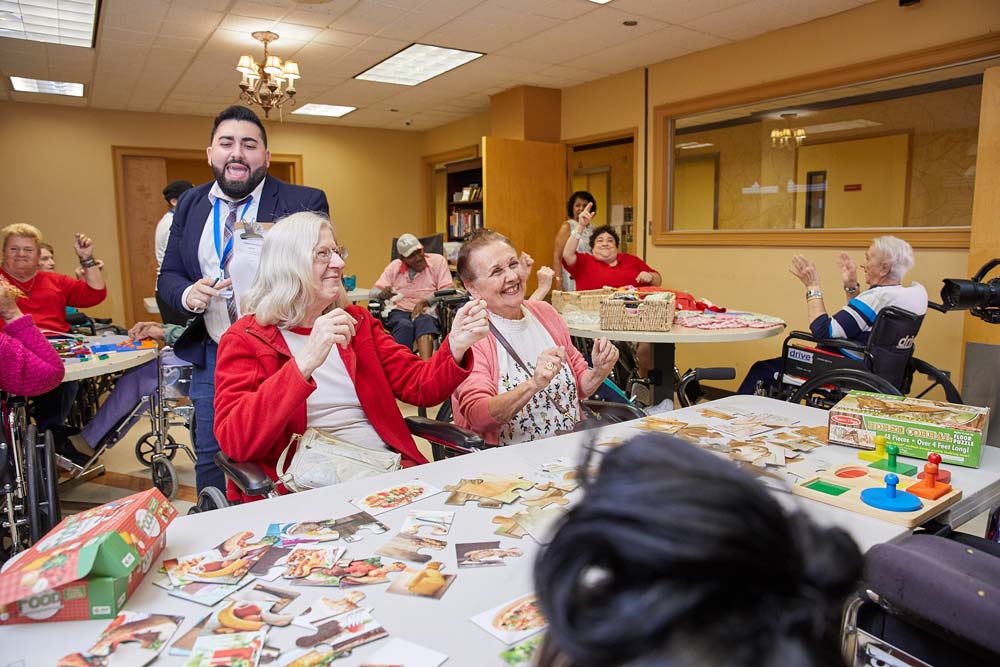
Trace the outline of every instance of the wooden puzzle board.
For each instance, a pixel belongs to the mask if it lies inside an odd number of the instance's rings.
[[[886,471],[872,469],[860,464],[848,464],[839,466],[829,471],[823,471],[796,484],[791,488],[794,494],[848,510],[912,528],[920,525],[956,502],[962,497],[962,491],[953,487],[951,491],[937,500],[921,499],[922,509],[911,512],[893,512],[872,507],[861,500],[861,491],[868,488],[886,486],[883,480]],[[839,495],[835,495],[809,487],[817,482],[825,483],[847,488],[847,491]],[[900,476],[897,489],[905,491],[912,485],[920,481],[915,477]],[[847,471],[865,471],[865,476],[849,477],[840,477]]]

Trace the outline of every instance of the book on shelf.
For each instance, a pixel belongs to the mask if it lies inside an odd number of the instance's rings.
[[[463,239],[474,230],[479,229],[483,227],[483,216],[482,211],[476,210],[454,210],[449,217],[449,239],[454,240],[458,240]]]

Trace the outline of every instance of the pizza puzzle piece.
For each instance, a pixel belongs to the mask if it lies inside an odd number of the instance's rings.
[[[399,560],[406,560],[414,562],[423,563],[430,561],[432,557],[426,554],[419,553],[419,549],[441,550],[448,544],[444,541],[432,538],[399,533],[375,552],[376,554]]]

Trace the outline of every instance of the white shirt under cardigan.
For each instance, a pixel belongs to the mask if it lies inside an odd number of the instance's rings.
[[[171,209],[162,216],[155,229],[155,243],[154,250],[157,263],[157,275],[159,275],[169,238],[171,225],[173,220],[174,211]]]
[[[262,191],[267,178],[265,177],[250,194],[253,198],[245,213],[243,211],[245,204],[238,208],[233,250],[234,254],[230,264],[230,275],[255,275],[264,237],[244,240],[241,236],[244,230],[238,221],[255,222]],[[225,202],[235,201],[225,194],[215,181],[208,195],[211,206],[199,243],[198,258],[203,277],[213,279],[221,276],[220,261],[215,244],[215,201],[221,200],[219,214],[219,235],[221,245],[229,209]],[[226,300],[221,296],[210,300],[204,319],[209,337],[217,343],[230,324]],[[237,286],[234,281],[234,287],[238,316],[242,315],[240,304],[243,293],[250,288],[249,282]],[[193,287],[189,286],[182,294],[182,302],[186,304],[188,294]]]
[[[563,363],[558,373],[546,388],[536,393],[516,415],[499,429],[498,445],[508,445],[548,437],[559,431],[570,429],[575,425],[579,411],[579,400],[575,378],[568,363]],[[531,378],[539,355],[545,350],[557,346],[545,327],[522,305],[523,319],[511,321],[490,312],[489,316],[492,323],[508,342],[527,367],[528,371],[522,368],[508,353],[504,346],[497,341],[498,382],[497,393],[501,394],[511,390],[521,383]]]
[[[325,361],[311,375],[318,388],[308,396],[306,403],[306,423],[309,427],[316,428],[359,446],[378,451],[390,451],[371,425],[360,404],[355,387],[340,355],[339,347],[334,345]],[[279,330],[293,356],[302,351],[308,339],[308,335],[286,330]]]

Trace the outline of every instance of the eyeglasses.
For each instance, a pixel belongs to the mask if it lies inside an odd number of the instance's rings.
[[[321,264],[329,264],[329,263],[334,255],[339,256],[342,260],[346,260],[348,256],[348,248],[345,246],[338,246],[340,247],[328,248],[323,248],[314,252],[314,262]]]

